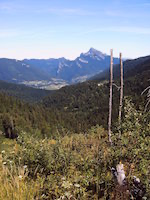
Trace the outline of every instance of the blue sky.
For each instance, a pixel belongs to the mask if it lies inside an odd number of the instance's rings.
[[[111,48],[114,48],[114,55],[118,56],[121,51],[125,58],[134,58],[147,55],[150,55],[150,0],[0,0],[0,57],[4,57],[20,59],[27,58],[53,58],[64,57],[72,59],[80,55],[81,52],[87,52],[91,46],[105,53],[109,54]]]

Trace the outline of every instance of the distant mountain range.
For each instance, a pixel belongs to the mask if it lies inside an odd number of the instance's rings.
[[[96,74],[102,72],[109,67],[110,60],[110,56],[103,53],[93,48],[92,48],[86,53],[81,53],[79,57],[74,60],[68,60],[64,58],[54,59],[53,58],[49,59],[28,59],[20,60],[10,59],[4,58],[0,59],[0,80],[2,80],[10,82],[19,83],[39,88],[54,89],[58,89],[63,86],[70,84],[84,81]],[[119,58],[114,58],[114,64],[119,64]]]

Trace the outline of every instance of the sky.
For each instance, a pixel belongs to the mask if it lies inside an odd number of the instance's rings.
[[[106,54],[110,54],[110,49],[114,49],[114,56],[118,57],[120,52],[122,52],[124,58],[135,58],[143,56],[150,55],[150,0],[0,0],[0,57],[20,59],[29,58],[55,58],[64,57],[68,59],[75,59],[82,52],[87,52],[92,47]]]

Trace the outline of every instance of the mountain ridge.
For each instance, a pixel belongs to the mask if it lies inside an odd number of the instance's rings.
[[[69,60],[63,57],[57,59],[53,58],[45,59],[26,59],[22,60],[10,59],[4,58],[0,59],[0,80],[24,84],[28,81],[30,86],[34,87],[43,88],[47,88],[52,85],[57,88],[59,88],[65,85],[80,82],[82,82],[86,80],[90,77],[98,73],[103,71],[109,67],[110,60],[110,56],[99,51],[93,48],[89,48],[91,49],[85,53],[81,53],[79,57],[74,60]],[[115,64],[119,63],[119,59],[114,57],[114,62]]]
[[[144,64],[148,63],[149,65],[150,61],[150,56],[143,56],[145,57],[141,57],[134,59],[129,59],[123,62],[124,76],[126,79],[126,76],[132,76],[136,74],[136,73],[140,73],[140,70],[144,70],[143,69],[141,66],[145,65],[145,69],[146,67],[147,66]],[[94,76],[89,79],[91,80],[100,80],[98,81],[109,79],[109,69],[104,70],[102,73],[97,74]],[[118,64],[119,65],[114,65],[113,72],[114,79],[115,79],[119,78],[120,74],[120,65]]]

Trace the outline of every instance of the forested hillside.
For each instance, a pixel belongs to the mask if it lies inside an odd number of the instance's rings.
[[[142,57],[132,60],[130,60],[124,61],[123,66],[124,64],[124,77],[127,78],[135,76],[138,74],[143,73],[145,71],[149,71],[150,69],[150,56],[145,56],[147,57]],[[91,80],[104,80],[109,79],[109,69],[104,70],[102,73],[95,75],[97,76],[92,77]],[[119,65],[115,65],[114,68],[114,74],[113,72],[114,76],[114,80],[115,79],[119,78],[120,74],[120,67]]]
[[[106,128],[107,124],[108,112],[109,85],[109,81],[107,79],[101,80],[101,73],[99,78],[97,75],[97,80],[93,80],[82,83],[75,85],[65,87],[55,92],[51,95],[47,97],[43,100],[43,104],[48,108],[56,108],[65,113],[72,116],[75,121],[77,121],[78,127],[79,129],[79,125],[81,129],[84,130],[88,127],[98,124],[102,125]],[[140,58],[138,60],[126,61],[124,63],[124,96],[130,96],[137,107],[144,109],[145,100],[145,96],[141,96],[142,91],[149,85],[150,63],[150,57]],[[119,91],[114,85],[113,90],[114,90],[113,105],[113,118],[114,122],[117,119],[118,113]],[[114,66],[115,84],[119,86],[120,82],[118,77],[120,72],[119,71],[119,66]]]
[[[143,114],[135,109],[134,105],[130,100],[126,99],[125,104],[125,117],[122,124],[122,133],[120,137],[117,130],[112,133],[113,146],[112,147],[108,141],[107,131],[98,126],[93,127],[84,133],[76,134],[72,131],[68,133],[67,129],[62,132],[58,129],[53,131],[49,138],[47,134],[50,131],[46,130],[45,138],[35,129],[32,131],[24,131],[25,127],[20,130],[17,140],[6,139],[0,134],[0,199],[5,199],[9,200],[14,199],[24,199],[22,200],[39,199],[43,200],[48,199],[56,200],[54,199],[90,199],[131,200],[129,199],[138,200],[144,198],[148,200],[150,197],[149,183],[150,175],[149,163],[150,157],[149,153],[150,141],[149,135],[150,127],[150,117],[149,113]],[[122,166],[125,173],[125,178],[123,186],[117,183],[117,177],[115,171],[118,166]],[[30,115],[31,119],[34,116]]]
[[[54,131],[55,130],[60,128],[62,123],[61,120],[57,120],[61,118],[61,113],[58,113],[58,111],[53,109],[44,109],[40,104],[24,102],[14,97],[10,96],[5,93],[0,93],[0,129],[3,133],[4,131],[3,124],[6,123],[8,127],[11,126],[10,122],[13,121],[15,129],[18,135],[21,129],[22,130],[29,132],[31,134],[33,134],[38,137],[50,137]]]
[[[52,93],[52,91],[44,90],[40,89],[36,89],[22,85],[17,84],[13,83],[10,83],[3,81],[0,80],[0,92],[5,93],[8,95],[13,96],[24,101],[31,102],[38,102],[42,100],[42,98],[43,98],[48,95]]]

